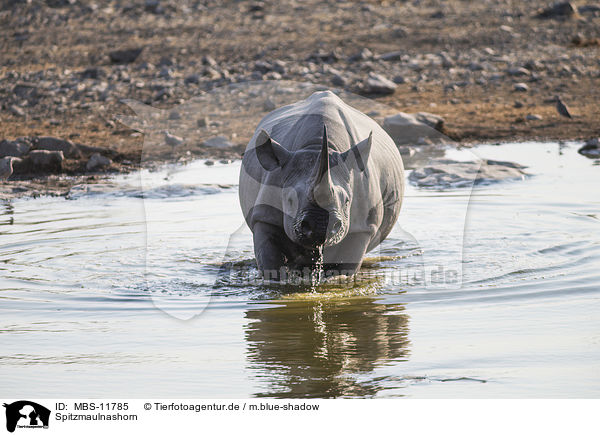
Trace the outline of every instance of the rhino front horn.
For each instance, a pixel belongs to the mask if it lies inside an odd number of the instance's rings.
[[[317,204],[327,204],[329,199],[332,198],[333,194],[332,183],[330,175],[329,157],[328,142],[326,126],[324,124],[322,146],[315,170],[314,176],[312,194],[313,192],[313,198]]]

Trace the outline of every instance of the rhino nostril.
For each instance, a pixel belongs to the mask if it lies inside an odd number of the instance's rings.
[[[335,235],[337,233],[341,230],[342,225],[340,221],[336,221],[332,226],[331,230],[330,228],[330,233],[331,235]]]
[[[306,220],[302,220],[300,227],[301,233],[307,237],[310,237],[312,234],[312,227],[308,221]]]

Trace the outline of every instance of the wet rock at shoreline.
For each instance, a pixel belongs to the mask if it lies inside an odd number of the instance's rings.
[[[600,158],[600,138],[594,138],[586,141],[585,145],[578,150],[578,154],[579,153],[589,158],[594,158],[592,159]]]
[[[414,144],[422,142],[425,138],[433,142],[441,140],[445,137],[440,131],[443,127],[444,122],[443,118],[433,114],[422,112],[411,114],[401,112],[395,115],[386,117],[383,122],[383,129],[390,135],[397,145],[406,144]]]
[[[417,112],[414,116],[416,120],[425,124],[441,132],[444,126],[444,118],[438,115],[426,112]]]
[[[112,160],[98,153],[94,153],[87,162],[86,167],[86,171],[93,171],[105,168],[112,164]]]
[[[426,165],[412,171],[409,177],[409,181],[416,186],[426,188],[452,188],[469,187],[474,184],[488,184],[505,180],[521,179],[528,175],[524,170],[526,167],[515,163],[490,160],[462,162],[446,159],[432,160]]]

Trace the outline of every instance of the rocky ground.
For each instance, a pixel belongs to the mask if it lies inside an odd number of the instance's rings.
[[[0,159],[15,157],[0,164],[0,171],[12,164],[10,179],[2,185],[4,194],[26,191],[31,184],[38,193],[61,193],[76,181],[93,182],[97,174],[126,171],[149,162],[196,158],[229,159],[239,157],[254,128],[247,118],[237,117],[235,105],[229,110],[205,110],[193,120],[196,136],[184,137],[165,128],[156,137],[160,146],[142,147],[148,132],[119,121],[119,115],[134,114],[121,100],[130,98],[164,110],[167,122],[179,120],[173,110],[220,87],[263,80],[317,83],[368,97],[398,112],[430,112],[444,118],[443,133],[460,143],[537,139],[589,139],[600,135],[600,2],[566,2],[555,6],[545,1],[520,2],[509,0],[338,1],[334,2],[301,1],[123,0],[1,0],[0,5],[0,135]],[[556,110],[557,94],[568,106],[573,118],[561,117]],[[276,107],[278,101],[261,94],[260,114]],[[18,151],[2,155],[2,148]]]

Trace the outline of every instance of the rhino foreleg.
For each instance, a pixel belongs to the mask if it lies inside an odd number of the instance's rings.
[[[265,280],[273,280],[278,281],[283,277],[281,276],[286,270],[286,257],[282,249],[282,236],[285,237],[281,229],[267,223],[257,222],[253,228],[254,250],[258,268],[261,272]]]
[[[351,276],[358,272],[372,235],[367,232],[362,233],[356,233],[347,235],[345,239],[337,245],[326,248],[324,254],[324,267],[326,274],[331,276],[337,274]]]

